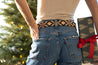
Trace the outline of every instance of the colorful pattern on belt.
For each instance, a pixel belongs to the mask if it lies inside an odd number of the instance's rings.
[[[64,26],[75,27],[75,22],[73,20],[69,19],[70,20],[57,20],[57,26]],[[46,20],[46,21],[39,23],[38,26],[39,30],[41,28],[47,27],[51,27],[55,26],[55,21],[53,20]]]

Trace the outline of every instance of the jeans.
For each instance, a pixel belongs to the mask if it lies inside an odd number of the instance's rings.
[[[56,24],[57,24],[56,20],[57,21],[55,18],[55,26],[54,27],[50,27],[40,28],[39,31],[39,39],[37,39],[33,40],[33,44],[32,42],[30,53],[27,59],[27,65],[55,65],[53,64],[57,63],[57,65],[81,65],[82,56],[81,53],[81,48],[80,50],[77,46],[79,37],[78,36],[77,31],[75,27],[61,26],[57,26]],[[42,22],[45,20],[40,21]]]

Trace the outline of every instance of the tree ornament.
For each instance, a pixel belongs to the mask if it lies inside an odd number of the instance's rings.
[[[11,23],[10,21],[10,24],[14,24],[13,20]]]
[[[22,51],[23,49],[24,48],[19,49]]]
[[[23,64],[26,62],[22,61],[22,65]]]
[[[12,57],[15,58],[14,54]]]
[[[20,58],[22,58],[22,55],[20,55]]]
[[[23,25],[19,25],[19,28],[22,29],[23,29]]]

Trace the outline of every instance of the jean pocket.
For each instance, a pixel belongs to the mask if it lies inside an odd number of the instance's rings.
[[[41,39],[37,39],[33,40],[33,44],[32,42],[30,53],[29,58],[34,58],[40,60],[45,60],[48,56],[49,48],[50,44],[50,40],[49,42],[50,38],[39,38]]]
[[[66,46],[67,46],[68,52],[69,53],[71,58],[74,59],[81,59],[82,58],[81,53],[81,49],[79,49],[77,45],[78,45],[78,43],[79,37],[77,36],[68,36],[70,37],[66,37],[64,38]]]

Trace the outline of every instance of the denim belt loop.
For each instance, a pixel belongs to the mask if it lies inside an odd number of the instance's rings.
[[[57,24],[57,20],[53,20],[55,21],[55,27],[56,29],[58,25]]]

